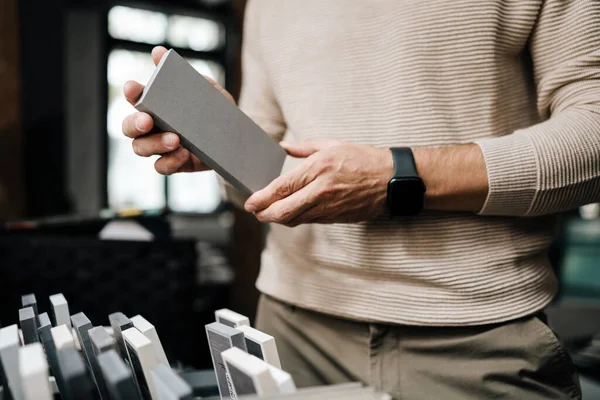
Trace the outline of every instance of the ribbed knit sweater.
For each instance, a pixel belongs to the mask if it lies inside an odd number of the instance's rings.
[[[337,316],[365,321],[420,325],[470,325],[505,321],[535,312],[550,302],[557,286],[545,254],[554,236],[556,213],[600,199],[600,0],[250,0],[247,8],[243,50],[243,80],[240,107],[277,140],[334,139],[383,147],[400,146],[446,146],[477,142],[484,154],[489,181],[489,195],[480,213],[423,212],[421,216],[393,221],[384,216],[361,224],[307,224],[293,228],[271,225],[257,286],[260,291],[291,304]]]

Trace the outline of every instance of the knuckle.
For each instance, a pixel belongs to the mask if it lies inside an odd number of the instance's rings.
[[[291,220],[292,218],[293,210],[289,208],[284,208],[286,209],[282,209],[279,214],[279,218],[281,222],[287,222]]]
[[[316,163],[318,167],[320,172],[325,172],[331,170],[333,166],[333,161],[332,157],[328,155],[325,155],[320,157]]]
[[[317,193],[318,193],[318,197],[325,198],[329,197],[333,194],[334,190],[332,186],[328,184],[326,184],[319,189]]]
[[[282,180],[276,188],[275,192],[276,196],[283,198],[283,197],[287,197],[290,193],[290,185],[289,180]]]

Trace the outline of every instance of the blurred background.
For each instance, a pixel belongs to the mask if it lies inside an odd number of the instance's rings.
[[[122,86],[130,78],[146,83],[154,68],[149,52],[156,44],[175,49],[203,74],[212,77],[237,97],[240,85],[240,53],[244,0],[148,0],[135,2],[99,0],[0,0],[0,218],[4,223],[0,239],[0,322],[15,323],[21,294],[35,292],[42,311],[46,307],[48,295],[62,291],[71,303],[71,312],[85,311],[94,324],[107,324],[107,314],[117,311],[142,315],[156,325],[171,358],[200,369],[212,366],[202,329],[217,308],[227,307],[253,318],[258,293],[254,287],[265,230],[251,217],[222,202],[214,173],[208,172],[162,177],[153,170],[154,159],[134,156],[130,141],[121,134],[122,118],[135,110],[123,99]],[[562,286],[555,305],[585,311],[564,324],[592,332],[600,321],[597,312],[600,306],[600,207],[596,204],[565,214],[550,256]]]
[[[36,293],[41,309],[46,309],[49,294],[63,292],[71,304],[71,314],[83,310],[94,324],[108,324],[107,315],[118,310],[132,316],[139,313],[156,325],[173,359],[194,367],[211,367],[203,324],[214,321],[213,310],[226,306],[253,318],[258,294],[254,286],[264,235],[263,228],[252,218],[222,202],[214,172],[206,172],[165,177],[153,171],[154,158],[141,158],[132,153],[131,140],[121,135],[122,118],[136,110],[124,100],[122,86],[130,78],[145,84],[155,69],[149,53],[156,44],[175,49],[200,72],[214,79],[237,97],[240,85],[240,53],[244,0],[150,0],[133,2],[100,0],[0,0],[0,219],[3,225],[0,237],[0,324],[16,323],[21,294]]]

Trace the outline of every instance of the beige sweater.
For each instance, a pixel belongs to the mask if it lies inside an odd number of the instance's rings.
[[[264,293],[299,306],[351,319],[422,325],[460,325],[499,322],[535,312],[549,303],[557,288],[545,254],[554,234],[556,213],[600,199],[600,0],[250,0],[247,10],[243,55],[243,82],[240,107],[276,139],[295,140],[332,138],[378,146],[445,146],[476,141],[484,152],[490,183],[489,196],[480,214],[425,212],[420,217],[391,221],[384,217],[360,224],[302,225],[295,228],[273,225],[269,234],[257,287]]]

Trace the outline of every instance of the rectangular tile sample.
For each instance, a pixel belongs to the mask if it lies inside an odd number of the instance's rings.
[[[22,309],[23,308],[32,307],[37,320],[38,314],[39,316],[37,301],[35,295],[36,294],[28,294],[21,296]]]
[[[153,368],[152,373],[153,378],[157,391],[159,400],[194,400],[192,389],[184,380],[167,365],[163,364],[159,364]]]
[[[228,373],[237,396],[252,395],[257,395],[261,396],[268,395],[279,394],[279,390],[266,362],[239,349],[234,347],[223,352],[222,355]]]
[[[116,343],[113,337],[109,335],[105,328],[100,326],[101,327],[95,327],[89,330],[89,336],[92,349],[95,364],[99,363],[97,357],[103,352],[111,350],[116,350]],[[98,373],[94,376],[103,399],[109,399],[109,393],[103,376],[98,365]]]
[[[94,353],[89,335],[89,332],[92,328],[92,323],[83,312],[81,312],[71,316],[71,322],[75,331],[81,347],[84,358],[91,371],[92,379],[101,398],[106,400],[107,394],[97,382],[96,378],[100,373],[96,358]]]
[[[249,318],[243,315],[228,309],[220,309],[215,312],[215,319],[216,321],[231,327],[236,328],[242,325],[250,326]]]
[[[109,350],[98,355],[98,362],[109,392],[111,400],[137,400],[142,399],[130,369],[125,363],[118,353],[114,350]]]
[[[66,348],[71,348],[75,349],[75,340],[73,336],[70,328],[63,324],[55,327],[51,328],[51,334],[57,351]]]
[[[128,329],[133,327],[132,321],[121,312],[116,312],[109,315],[109,321],[111,326],[113,330],[113,335],[116,341],[118,351],[122,358],[126,360],[127,358],[127,353],[123,337],[122,336],[122,332]]]
[[[19,324],[22,332],[23,338],[23,342],[25,345],[33,343],[39,342],[37,330],[37,320],[36,315],[32,307],[27,307],[19,310]]]
[[[286,155],[285,151],[270,137],[235,105],[228,100],[186,61],[173,50],[169,50],[162,58],[146,86],[140,99],[135,106],[138,110],[150,114],[158,128],[178,134],[182,145],[204,162],[244,194],[249,195],[263,188],[280,175]]]
[[[68,302],[62,293],[58,293],[50,296],[51,310],[52,317],[54,322],[54,326],[67,325],[67,327],[71,328],[70,314]]]
[[[13,399],[21,399],[23,395],[22,392],[21,381],[19,373],[19,353],[20,341],[17,324],[15,324],[0,329],[0,358],[6,378],[8,381],[8,387]]]
[[[133,317],[132,316],[131,320],[135,328],[137,329],[149,339],[150,339],[153,345],[158,363],[163,363],[169,365],[167,357],[154,325],[153,325],[143,317],[141,315],[137,315]]]
[[[55,377],[56,383],[60,391],[63,387],[63,384],[61,380],[61,374],[59,368],[56,348],[51,331],[52,327],[51,322],[47,313],[41,313],[38,317],[39,322],[38,335],[45,352],[52,375]]]
[[[274,367],[281,368],[281,366],[276,344],[274,337],[271,336],[261,331],[246,325],[243,325],[236,328],[244,333],[248,353],[253,355],[263,360]]]
[[[57,351],[57,358],[61,374],[61,378],[63,382],[63,387],[61,390],[61,397],[65,400],[74,400],[93,399],[96,395],[95,387],[86,364],[81,357],[80,353],[73,347],[67,347]]]
[[[222,353],[232,347],[236,347],[246,351],[246,347],[243,332],[218,322],[206,325],[205,327],[212,360],[219,387],[221,398],[229,398],[236,399],[236,393],[230,385],[230,381],[225,364],[222,358]]]
[[[158,364],[152,343],[149,339],[135,328],[131,328],[123,331],[123,336],[125,343],[130,364],[134,372],[135,377],[143,399],[150,400],[157,400],[158,398],[151,373],[152,369]]]
[[[21,383],[23,391],[23,400],[52,400],[53,398],[50,387],[48,373],[48,365],[42,345],[37,342],[23,346],[19,350],[19,374],[21,378]]]

